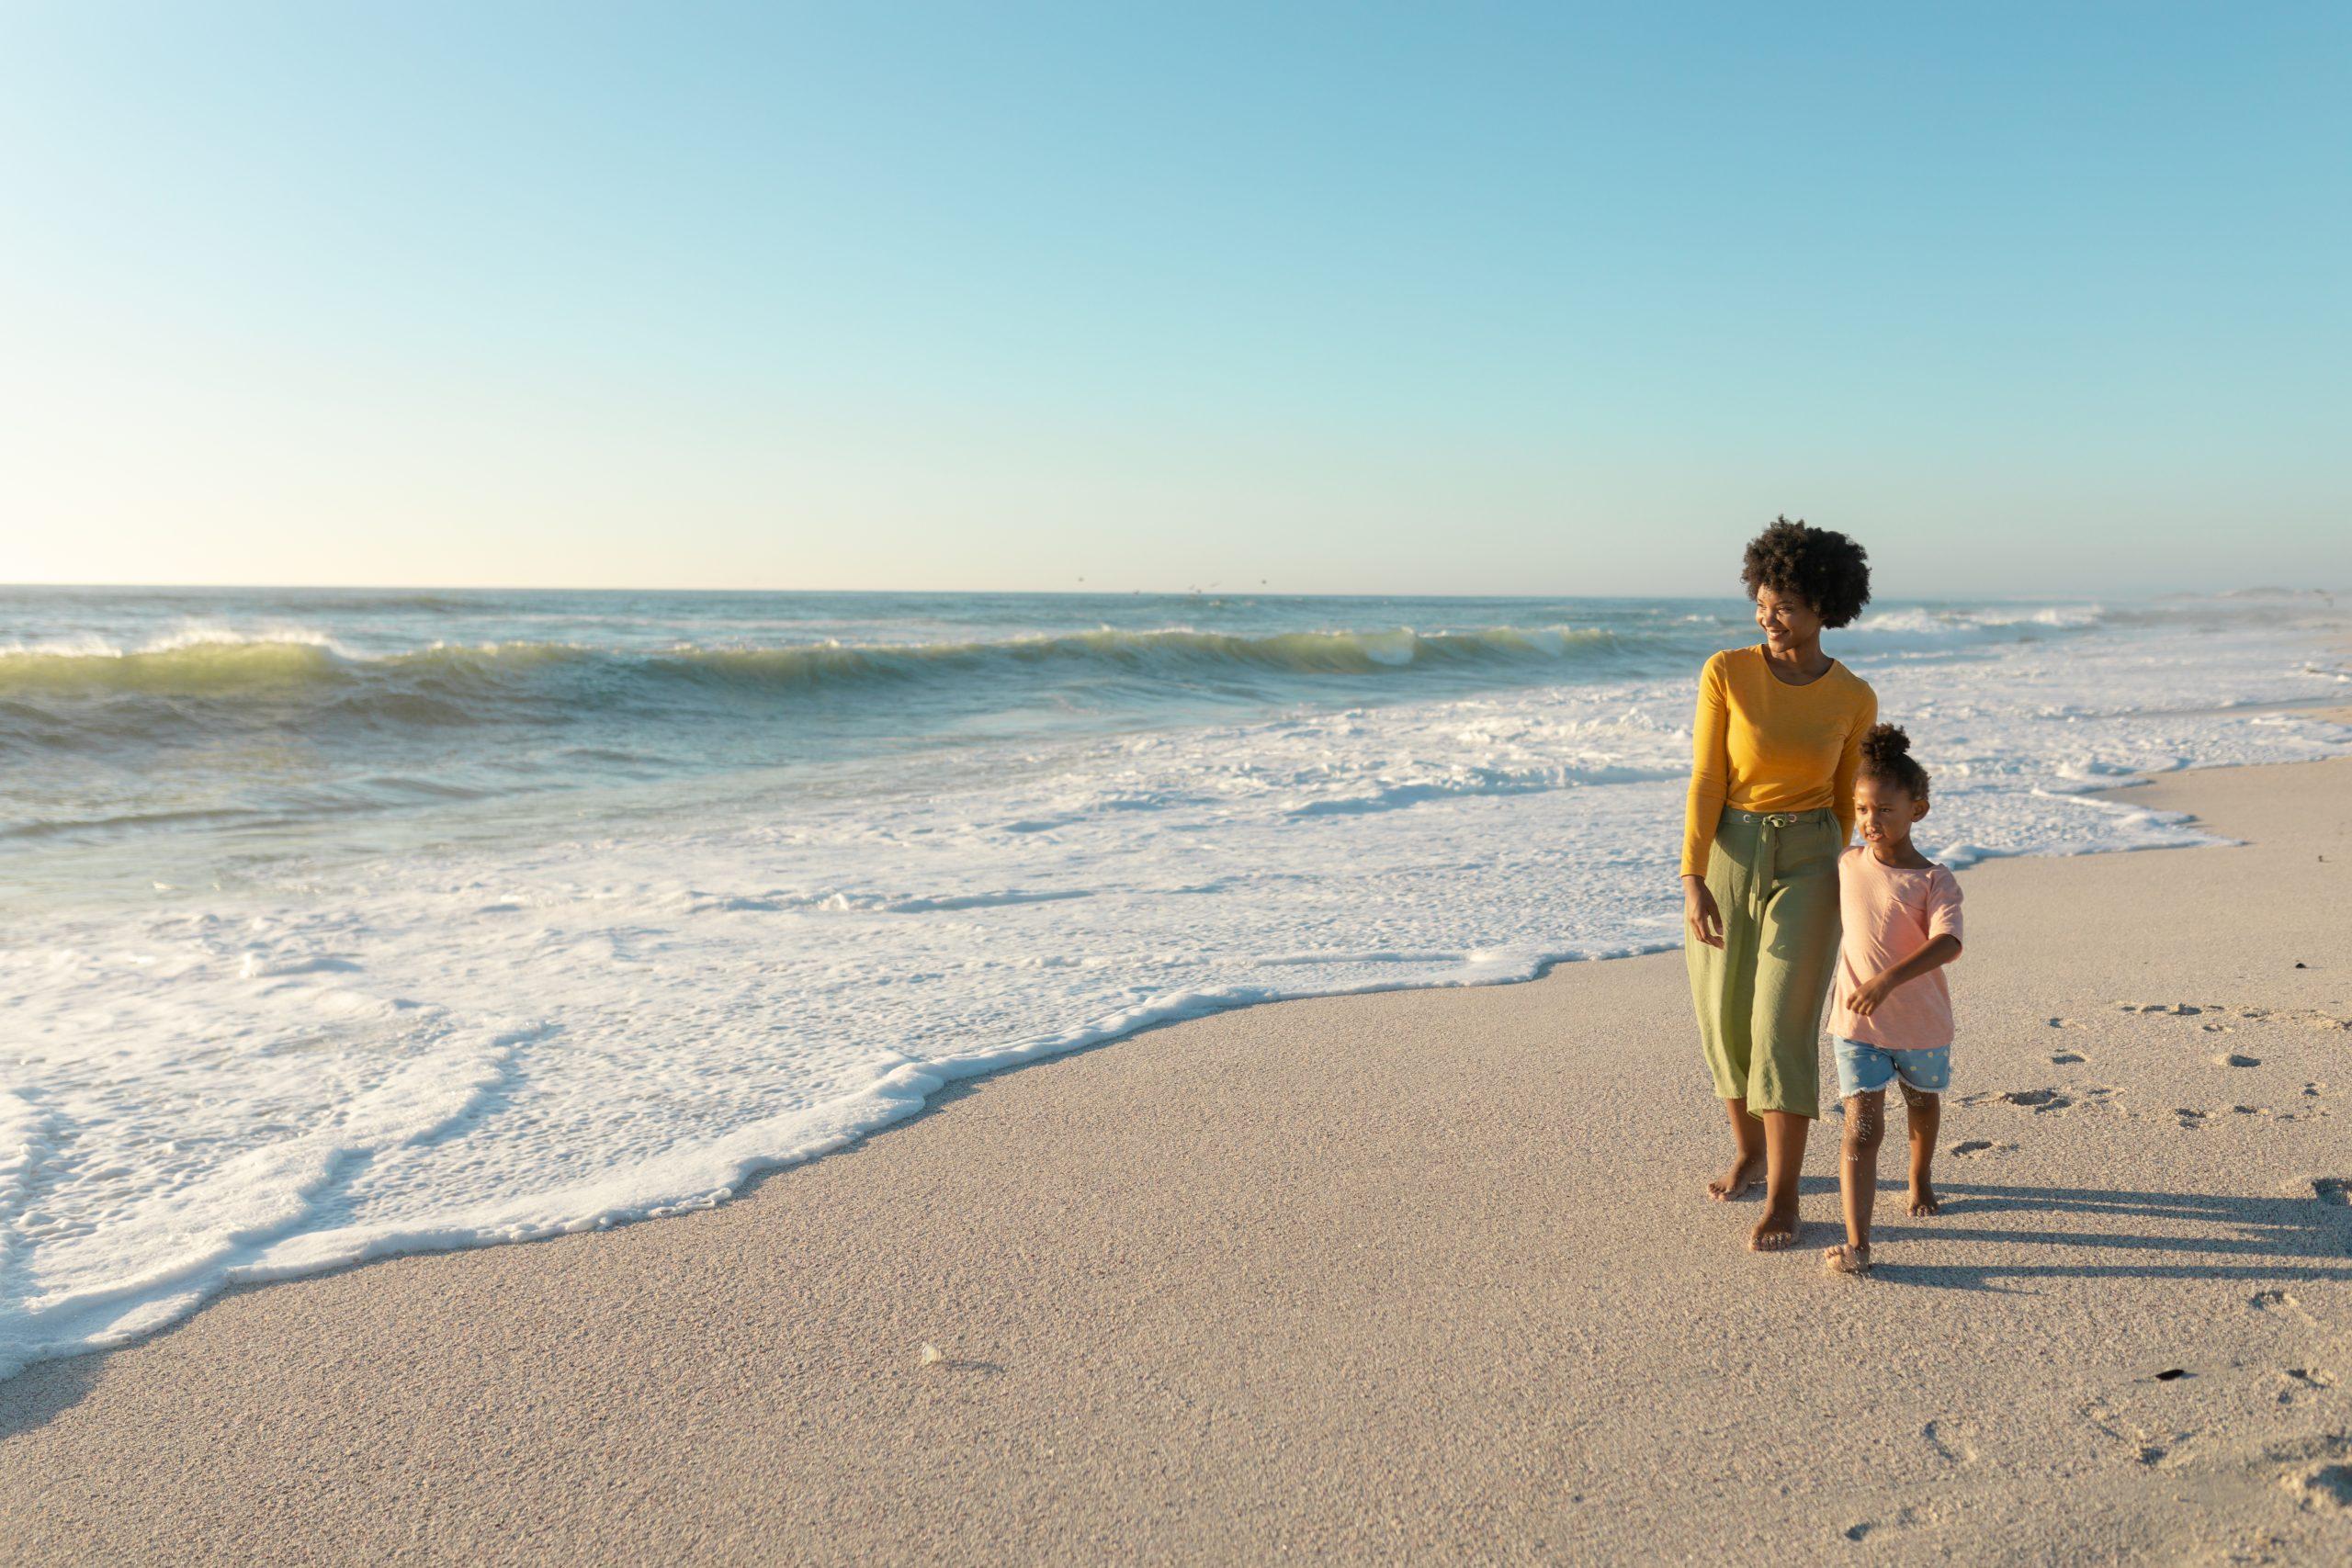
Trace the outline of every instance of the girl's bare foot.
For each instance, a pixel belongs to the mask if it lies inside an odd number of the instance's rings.
[[[1940,1213],[1939,1201],[1930,1187],[1924,1183],[1913,1183],[1908,1195],[1908,1213],[1914,1216],[1930,1216]]]
[[[1851,1274],[1868,1273],[1871,1268],[1869,1245],[1853,1246],[1849,1244],[1839,1244],[1826,1248],[1823,1255],[1825,1269],[1829,1271]]]
[[[1778,1251],[1789,1247],[1795,1239],[1797,1225],[1794,1202],[1771,1205],[1752,1229],[1748,1244],[1749,1249],[1760,1252]]]
[[[1720,1201],[1733,1201],[1742,1196],[1763,1178],[1766,1167],[1765,1156],[1760,1152],[1751,1156],[1741,1156],[1723,1176],[1709,1181],[1705,1189],[1711,1199]]]

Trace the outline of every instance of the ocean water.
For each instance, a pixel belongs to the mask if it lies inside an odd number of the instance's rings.
[[[1677,847],[1695,671],[1709,651],[1753,640],[1740,601],[0,590],[0,1371],[164,1325],[228,1282],[288,1276],[382,1253],[542,1236],[718,1202],[757,1171],[824,1152],[912,1111],[942,1083],[1174,1019],[1267,998],[1528,978],[1553,962],[1668,948],[1678,942]],[[2179,820],[2089,794],[2144,771],[2345,754],[2352,734],[2309,711],[2352,696],[2340,615],[2323,598],[2286,595],[2130,603],[1883,604],[1828,645],[1873,684],[1938,781],[1921,846],[1950,862],[2204,842]]]

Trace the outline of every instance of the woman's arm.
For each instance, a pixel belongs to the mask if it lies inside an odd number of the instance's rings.
[[[1703,877],[1721,812],[1727,797],[1728,753],[1728,703],[1721,655],[1711,657],[1702,670],[1693,727],[1693,766],[1687,795],[1685,830],[1680,864],[1681,875]]]
[[[1877,720],[1877,705],[1874,692],[1864,683],[1861,701],[1834,774],[1832,807],[1840,829],[1839,842],[1841,849],[1852,841],[1856,813],[1853,796],[1859,773],[1863,740]]]
[[[1723,947],[1721,911],[1703,880],[1720,815],[1727,796],[1728,756],[1728,700],[1719,655],[1711,658],[1702,670],[1693,728],[1693,767],[1686,801],[1685,836],[1680,863],[1687,930],[1691,937],[1707,945]]]

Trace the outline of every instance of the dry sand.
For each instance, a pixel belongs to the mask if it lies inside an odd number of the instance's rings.
[[[728,1208],[594,1236],[403,1260],[233,1294],[146,1344],[37,1368],[0,1388],[0,1553],[17,1561],[468,1560],[808,1562],[1341,1558],[1744,1562],[2344,1561],[2352,1547],[2352,761],[2182,774],[2133,792],[2134,801],[2191,810],[2250,846],[1988,865],[1965,874],[1972,940],[1954,978],[1963,1032],[1939,1160],[1945,1214],[1905,1219],[1898,1179],[1882,1195],[1876,1277],[1825,1277],[1815,1254],[1835,1234],[1835,1121],[1814,1141],[1803,1250],[1767,1258],[1740,1247],[1756,1207],[1702,1199],[1724,1142],[1696,1051],[1679,955],[1564,967],[1538,984],[1277,1004],[1170,1028],[982,1083],[854,1150],[779,1175]]]

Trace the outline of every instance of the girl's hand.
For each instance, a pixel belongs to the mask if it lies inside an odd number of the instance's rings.
[[[1869,1018],[1896,987],[1890,974],[1883,971],[1859,986],[1848,1001],[1849,1009],[1860,1017]]]
[[[1697,875],[1686,874],[1682,877],[1686,927],[1690,934],[1704,944],[1720,949],[1724,947],[1723,922],[1715,898],[1702,878]]]

